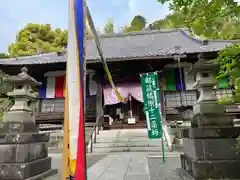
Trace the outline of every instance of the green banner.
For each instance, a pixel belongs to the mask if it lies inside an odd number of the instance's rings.
[[[145,73],[147,74],[142,74],[140,75],[141,79],[141,84],[143,96],[144,104],[144,109],[147,122],[148,133],[148,137],[151,139],[156,139],[161,138],[163,134],[162,127],[161,117],[160,108],[160,90],[158,84],[158,74],[156,73]]]

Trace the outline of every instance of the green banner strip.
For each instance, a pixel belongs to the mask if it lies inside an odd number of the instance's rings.
[[[163,163],[165,163],[165,154],[164,143],[163,134],[162,123],[161,114],[160,95],[160,91],[158,83],[158,75],[155,71],[155,73],[140,74],[142,91],[144,103],[144,110],[147,122],[148,136],[149,139],[157,139],[161,138],[162,144],[161,142],[162,149]]]

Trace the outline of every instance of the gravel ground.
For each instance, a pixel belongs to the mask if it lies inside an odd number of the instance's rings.
[[[181,180],[181,178],[177,175],[176,174],[176,169],[181,168],[180,157],[172,158],[168,157],[167,159],[166,157],[166,164],[163,164],[162,159],[163,158],[157,157],[148,157],[148,162],[151,179],[152,180]]]

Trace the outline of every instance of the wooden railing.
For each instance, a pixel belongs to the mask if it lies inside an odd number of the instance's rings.
[[[198,97],[198,92],[195,90],[186,90],[182,92],[170,91],[165,91],[164,94],[164,106],[168,108],[174,107],[185,106],[192,106],[196,104]],[[225,96],[232,96],[233,92],[232,89],[214,89],[213,92],[218,98],[221,98]]]
[[[51,123],[59,122],[63,121],[64,115],[64,98],[49,98],[45,99],[40,99],[39,102],[36,114],[36,121],[39,122],[53,122]],[[96,107],[96,102],[94,105],[93,102],[91,98],[91,104],[93,104],[92,106],[89,106],[88,104],[86,111],[86,120],[87,118],[90,122],[91,121],[95,122],[96,118],[96,109],[93,108]]]
[[[64,112],[64,98],[55,98],[51,99],[41,99],[39,105],[39,112],[46,113],[53,112],[51,113],[56,112]]]

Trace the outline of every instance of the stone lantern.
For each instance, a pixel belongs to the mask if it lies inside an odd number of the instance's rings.
[[[214,71],[216,71],[218,67],[217,65],[205,60],[201,56],[199,60],[193,65],[192,72],[195,76],[196,81],[193,86],[199,91],[199,97],[196,104],[193,108],[193,118],[191,122],[191,127],[183,130],[183,147],[184,153],[181,157],[181,161],[182,169],[192,178],[196,180],[201,179],[219,179],[223,178],[236,179],[240,179],[240,171],[235,167],[240,167],[240,155],[237,151],[236,145],[238,136],[240,129],[233,126],[233,120],[225,114],[225,107],[217,103],[217,98],[213,93],[213,87],[216,83],[216,80],[214,76]]]
[[[4,113],[3,122],[0,123],[0,179],[18,180],[31,179],[43,179],[48,176],[55,174],[58,171],[51,169],[51,159],[48,155],[48,147],[47,145],[50,137],[50,133],[44,133],[40,134],[37,127],[35,123],[35,117],[33,112],[29,105],[31,100],[37,97],[37,94],[33,92],[32,87],[42,84],[27,74],[27,68],[22,68],[21,73],[15,76],[5,76],[3,80],[14,85],[13,91],[6,93],[10,97],[14,99],[14,105],[10,109],[10,110]]]
[[[193,67],[192,72],[195,77],[196,80],[194,84],[193,83],[193,88],[197,90],[199,93],[199,97],[196,104],[193,108],[193,116],[192,127],[214,126],[215,125],[220,126],[224,126],[233,125],[233,120],[225,114],[225,106],[217,103],[218,98],[217,97],[213,92],[213,88],[217,83],[217,81],[215,77],[215,74],[219,66],[218,65],[211,62],[205,60],[200,57],[199,61],[196,62]]]
[[[14,104],[10,109],[10,111],[5,113],[3,119],[4,122],[14,122],[27,123],[31,123],[35,124],[35,116],[34,116],[32,108],[30,106],[31,101],[35,99],[37,97],[37,93],[33,92],[32,88],[41,85],[41,83],[36,81],[36,80],[27,74],[28,69],[24,67],[21,69],[21,73],[15,76],[7,76],[3,78],[3,81],[13,85],[13,90],[12,92],[8,92],[7,95],[14,100]]]

